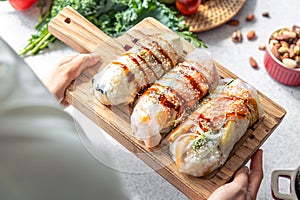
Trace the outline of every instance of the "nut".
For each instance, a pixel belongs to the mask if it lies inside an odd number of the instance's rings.
[[[288,48],[289,46],[289,44],[285,41],[280,41],[281,47],[285,47]]]
[[[279,43],[278,40],[272,39],[271,39],[269,43],[271,49],[275,44]]]
[[[233,26],[238,26],[240,22],[238,21],[240,20],[231,19],[233,20],[228,21],[227,24]]]
[[[287,35],[281,34],[278,35],[278,34],[275,36],[274,36],[276,40],[286,40],[286,41],[291,38]]]
[[[281,54],[285,54],[283,53],[289,52],[289,48],[287,47],[281,46],[278,50],[278,52]]]
[[[283,58],[285,59],[282,59],[283,64],[287,67],[290,68],[296,68],[297,66],[297,64],[295,60],[287,58]]]
[[[278,50],[275,45],[273,47],[272,45],[271,51],[276,58],[279,59],[280,57]]]
[[[266,46],[265,45],[261,45],[257,48],[260,50],[264,51],[266,48]]]
[[[247,36],[248,40],[254,40],[256,38],[256,34],[255,31],[251,30],[247,33]]]
[[[258,64],[257,63],[253,57],[250,57],[249,60],[251,66],[256,69],[258,68]]]
[[[295,44],[291,44],[289,50],[289,58],[293,58],[295,55],[295,51],[296,53],[295,48],[296,47]]]
[[[295,32],[289,31],[283,31],[283,35],[287,36],[288,37],[290,38],[288,39],[292,38],[296,38],[297,34]]]
[[[253,21],[254,19],[254,14],[249,14],[248,16],[247,14],[246,21]]]
[[[296,33],[298,36],[299,38],[300,36],[300,26],[293,25],[295,26],[292,27],[292,31]]]
[[[299,55],[300,51],[300,47],[299,46],[295,46],[293,50],[295,54],[295,55]]]
[[[270,17],[269,12],[264,12],[263,11],[262,16],[265,17],[269,18]]]
[[[277,31],[272,34],[269,41],[269,46],[273,55],[287,67],[290,68],[300,68],[300,62],[299,58],[300,52],[300,33],[300,27],[295,25],[290,29],[288,28],[284,28]]]
[[[283,54],[282,59],[287,58],[291,57],[289,56],[291,55],[287,52]]]
[[[280,43],[276,43],[274,46],[278,49],[282,46],[281,45]]]
[[[300,47],[300,39],[298,39],[296,43],[297,46]]]
[[[241,30],[236,30],[238,31],[233,32],[231,36],[232,41],[236,43],[241,43],[243,39],[242,34],[240,31]]]

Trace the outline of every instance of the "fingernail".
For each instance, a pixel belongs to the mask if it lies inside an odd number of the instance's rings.
[[[243,169],[246,173],[249,173],[249,168],[246,166],[244,166]]]

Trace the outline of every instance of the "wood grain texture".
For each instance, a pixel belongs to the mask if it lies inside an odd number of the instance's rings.
[[[48,30],[59,39],[77,51],[81,53],[86,53],[94,51],[98,46],[101,42],[110,38],[106,34],[96,27],[90,22],[85,18],[81,16],[78,12],[74,12],[74,11],[71,7],[67,7],[61,11],[56,17],[51,20],[48,26]]]
[[[249,129],[234,147],[226,163],[221,167],[208,176],[203,178],[197,178],[183,174],[177,171],[175,164],[169,156],[167,146],[161,145],[149,150],[140,142],[131,136],[131,130],[129,120],[132,107],[123,105],[119,106],[110,107],[103,105],[96,100],[91,92],[91,78],[98,72],[100,68],[114,59],[124,51],[123,44],[133,45],[132,38],[142,38],[153,34],[169,32],[175,34],[153,18],[147,18],[119,38],[110,38],[101,31],[97,31],[94,26],[89,23],[83,25],[82,17],[71,8],[68,7],[55,17],[49,25],[49,31],[59,39],[80,52],[91,52],[98,53],[101,57],[101,63],[94,67],[87,70],[74,81],[72,89],[68,90],[66,97],[67,101],[87,116],[120,143],[136,155],[191,199],[207,199],[215,189],[229,181],[237,170],[249,161],[254,152],[261,146],[279,124],[285,115],[285,110],[263,94],[259,92],[259,96],[265,111],[265,115],[262,119]],[[234,74],[216,62],[219,73],[223,78],[238,78]],[[184,51],[189,52],[195,48],[188,41],[183,41],[184,45]],[[70,23],[66,26],[63,22],[69,17],[73,23]],[[75,20],[81,21],[79,27]],[[74,24],[76,26],[69,27]]]

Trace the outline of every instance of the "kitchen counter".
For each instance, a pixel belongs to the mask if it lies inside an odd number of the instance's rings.
[[[300,101],[300,87],[291,87],[280,84],[270,77],[264,67],[263,61],[264,51],[259,50],[258,46],[267,42],[267,38],[270,33],[275,30],[282,27],[290,27],[295,24],[299,23],[299,0],[289,0],[284,2],[277,0],[263,1],[254,0],[247,1],[242,9],[234,18],[240,21],[239,26],[231,26],[226,24],[212,30],[197,34],[208,46],[207,50],[211,52],[216,61],[247,82],[253,85],[260,91],[268,97],[283,107],[287,112],[282,122],[261,147],[264,151],[264,178],[259,191],[257,199],[271,199],[271,174],[273,170],[282,169],[296,169],[300,164],[300,144],[299,140],[300,128],[300,115],[299,111]],[[158,174],[143,163],[131,153],[108,136],[99,138],[103,131],[78,111],[71,106],[65,109],[65,110],[75,117],[79,122],[85,131],[95,141],[98,139],[94,145],[103,145],[101,139],[109,142],[105,144],[110,148],[112,144],[114,148],[113,153],[118,153],[119,157],[114,164],[111,165],[100,159],[105,164],[109,167],[115,168],[120,178],[121,182],[131,199],[187,199],[187,197]],[[0,2],[0,35],[16,52],[25,46],[31,34],[35,34],[34,27],[38,20],[39,11],[35,6],[23,12],[18,12],[13,9],[8,2]],[[57,41],[39,55],[24,58],[24,59],[40,79],[46,75],[48,71],[56,65],[56,63],[66,56],[76,54],[74,50],[59,41]],[[240,29],[244,37],[243,43],[233,43],[230,37],[232,32]],[[246,34],[250,30],[254,30],[258,37],[253,41],[247,41]],[[249,61],[250,55],[257,61],[259,68],[255,69],[250,66]],[[255,19],[248,23],[244,18],[251,13],[255,14]],[[282,181],[284,187],[281,188],[283,192],[289,192],[287,181]],[[270,18],[263,17],[262,12],[269,12]]]

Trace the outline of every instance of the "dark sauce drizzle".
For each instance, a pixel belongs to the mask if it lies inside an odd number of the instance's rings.
[[[170,57],[169,56],[163,49],[156,41],[152,41],[152,43],[156,45],[158,48],[157,49],[167,60],[168,58],[170,65],[171,63],[171,68],[175,67],[173,65],[173,63]],[[163,69],[166,74],[166,68],[165,70],[164,66],[162,66]]]
[[[207,95],[207,91],[204,91],[202,87],[196,82],[194,78],[185,73],[186,75],[185,77],[189,80],[191,84],[196,91],[199,91],[199,98],[203,98],[202,97]],[[181,64],[180,66],[184,68],[187,68],[189,70],[197,71],[198,76],[200,76],[202,80],[204,80],[206,85],[208,85],[208,82],[206,78],[202,73],[198,72],[198,70],[197,70],[193,67],[192,66],[188,66]],[[182,71],[181,69],[180,72]],[[183,72],[184,74],[184,71]],[[188,76],[190,77],[187,77]]]
[[[195,81],[194,77],[193,77],[185,72],[184,70],[179,70],[179,74],[180,73],[187,79],[194,90],[195,92],[196,90],[195,95],[199,96],[198,97],[198,98],[202,98],[204,94],[204,93],[200,85]]]
[[[146,50],[147,52],[148,53],[153,57],[156,62],[161,64],[161,62],[153,53],[150,49],[144,46],[140,46],[140,48]],[[148,63],[147,61],[147,65],[148,67],[153,73],[157,80],[159,78],[156,73],[155,73],[153,64],[152,63]]]
[[[185,107],[186,102],[184,99],[178,92],[171,88],[166,86],[161,85],[157,83],[156,83],[146,91],[145,95],[148,95],[152,93],[153,92],[158,95],[158,97],[159,103],[165,107],[172,109],[174,109],[177,113],[176,119],[177,118],[181,115],[181,114],[183,110]],[[180,103],[177,104],[173,101],[168,100],[173,98],[167,98],[167,93],[158,93],[159,90],[166,90],[166,89],[168,90],[175,95],[178,99],[178,102]]]
[[[122,68],[126,75],[128,79],[128,81],[129,83],[135,80],[135,76],[129,69],[125,64],[118,62],[112,62],[112,64],[114,64],[118,65]]]
[[[138,66],[139,70],[143,72],[145,81],[146,83],[144,84],[148,85],[149,83],[149,79],[144,69],[135,57],[134,57],[130,54],[128,54],[129,58]],[[143,60],[144,62],[144,59]]]

